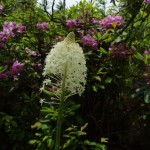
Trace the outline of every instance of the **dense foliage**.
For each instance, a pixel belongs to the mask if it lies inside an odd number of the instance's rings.
[[[73,32],[76,38],[76,42],[82,47],[86,59],[87,73],[85,92],[80,96],[74,95],[65,101],[65,108],[63,112],[64,117],[62,126],[61,139],[61,149],[72,150],[87,150],[91,149],[96,150],[123,150],[142,149],[140,150],[150,149],[149,139],[150,135],[149,131],[150,107],[150,9],[150,0],[111,0],[112,6],[107,8],[106,1],[102,0],[97,0],[89,2],[85,0],[81,1],[76,5],[66,9],[65,0],[60,2],[55,9],[55,0],[49,5],[47,0],[43,0],[40,7],[35,0],[25,1],[27,0],[1,0],[0,3],[0,140],[1,150],[31,150],[36,149],[40,150],[53,149],[55,144],[56,122],[58,118],[58,107],[57,103],[52,103],[51,99],[55,90],[54,88],[50,88],[42,92],[40,91],[44,78],[42,74],[45,63],[45,59],[47,55],[56,43],[62,41],[69,32]]]

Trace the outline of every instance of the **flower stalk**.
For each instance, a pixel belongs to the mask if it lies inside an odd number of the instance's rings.
[[[67,71],[67,62],[64,67],[64,70],[62,80],[61,89],[60,102],[58,114],[58,117],[56,129],[56,139],[55,150],[59,150],[60,144],[61,130],[63,118],[63,107],[64,109],[63,105],[64,107],[65,93],[65,86]]]

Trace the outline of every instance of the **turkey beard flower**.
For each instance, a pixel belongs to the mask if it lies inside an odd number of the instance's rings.
[[[81,95],[83,93],[86,82],[86,71],[87,71],[85,58],[83,52],[82,48],[80,47],[78,43],[75,42],[75,36],[73,32],[72,32],[68,34],[68,35],[62,42],[58,42],[51,50],[47,56],[45,62],[45,66],[43,74],[46,78],[47,76],[50,81],[52,76],[53,75],[61,78],[60,79],[60,83],[62,82],[61,79],[63,79],[65,75],[65,91],[70,92],[72,95],[77,94]],[[44,79],[46,80],[43,83],[43,90],[46,84],[47,85],[49,84],[45,82],[48,79]],[[50,82],[49,82],[50,84],[52,83]]]

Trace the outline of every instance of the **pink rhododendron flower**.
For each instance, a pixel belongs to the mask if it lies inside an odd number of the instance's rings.
[[[33,56],[37,56],[37,52],[35,51],[31,51],[31,55]]]
[[[8,40],[8,39],[4,33],[2,32],[0,32],[0,41],[4,42],[5,44]]]
[[[24,68],[24,64],[19,63],[17,59],[13,64],[9,72],[8,73],[9,76],[14,76],[15,77],[19,75],[20,75],[20,73],[23,69]]]
[[[98,24],[99,22],[100,21],[96,18],[92,18],[91,22],[92,21],[94,23]]]
[[[150,4],[150,0],[144,0],[145,3]]]
[[[78,34],[82,37],[84,36],[84,30],[82,30],[78,28],[77,30]]]
[[[16,33],[17,32],[23,34],[21,33],[25,33],[26,27],[22,25],[17,25],[16,22],[4,22],[3,26],[3,30],[4,31],[0,32],[1,37],[2,35],[8,37],[6,36],[14,37]]]
[[[35,64],[35,69],[37,69],[41,68],[42,64],[38,62],[38,63]]]
[[[3,30],[7,30],[7,29],[11,31],[17,28],[17,26],[16,22],[4,22],[3,26]]]
[[[18,28],[17,32],[22,34],[23,33],[27,32],[26,31],[26,27],[22,25],[19,25]]]
[[[71,19],[66,21],[66,25],[70,28],[74,28],[76,25],[76,21]]]
[[[145,49],[144,53],[146,56],[147,54],[150,55],[150,49],[146,50]]]
[[[3,10],[3,7],[0,3],[0,14]]]
[[[66,25],[70,28],[78,27],[82,24],[82,20],[80,19],[70,19],[66,21]]]
[[[8,40],[8,38],[7,37],[3,37],[2,40],[5,44]]]
[[[124,43],[120,43],[120,44],[116,46],[114,45],[112,45],[109,49],[110,53],[111,51],[111,56],[114,58],[126,58],[126,57],[128,54],[128,52]]]
[[[7,74],[5,73],[0,73],[0,79],[5,78],[7,78]]]
[[[26,47],[25,49],[28,55],[31,56],[40,56],[36,51],[32,51],[30,48]]]
[[[113,23],[117,24],[116,25],[116,27],[121,27],[123,25],[124,21],[122,17],[123,16],[109,16],[105,18],[101,21],[99,23],[102,27],[108,29],[113,28]]]
[[[90,35],[89,34],[87,35],[82,37],[81,41],[84,46],[90,46],[94,48],[96,48],[98,44],[96,40]]]
[[[49,23],[47,22],[38,22],[37,25],[37,29],[40,30],[48,30],[49,26]]]

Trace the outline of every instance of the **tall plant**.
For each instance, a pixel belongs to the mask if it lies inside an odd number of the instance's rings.
[[[85,77],[86,79],[86,64],[84,55],[81,47],[75,41],[75,36],[73,32],[71,32],[62,42],[58,42],[46,57],[46,63],[43,74],[46,78],[43,83],[43,88],[42,86],[41,90],[46,90],[48,91],[50,87],[53,91],[54,97],[53,96],[53,101],[49,102],[54,104],[59,103],[58,114],[56,132],[56,137],[55,150],[59,150],[60,146],[61,128],[64,115],[63,116],[64,106],[64,101],[65,101],[71,96],[77,94],[81,95],[83,93],[85,84],[86,82]],[[45,102],[45,99],[40,102]]]

